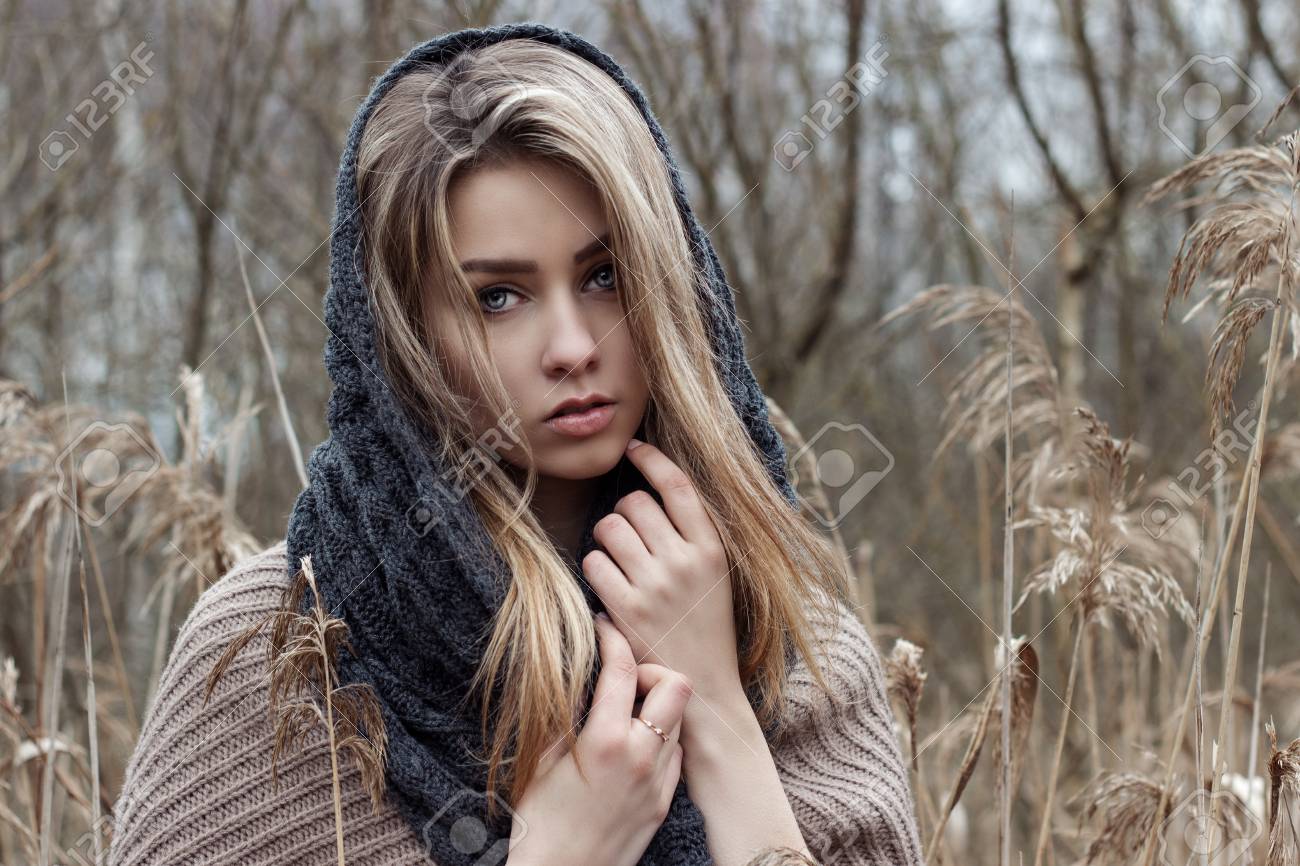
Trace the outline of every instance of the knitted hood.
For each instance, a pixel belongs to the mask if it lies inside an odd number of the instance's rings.
[[[403,410],[377,356],[376,328],[361,267],[356,267],[363,236],[356,185],[357,151],[371,111],[397,79],[428,64],[441,64],[459,52],[509,39],[532,38],[564,48],[607,72],[639,109],[667,165],[677,206],[700,271],[707,277],[696,287],[730,403],[763,456],[772,480],[792,505],[797,501],[785,472],[785,450],[768,417],[764,397],[747,362],[733,296],[711,244],[690,208],[671,149],[642,92],[610,57],[574,33],[530,23],[457,31],[417,45],[379,77],[351,124],[338,169],[325,320],[329,332],[323,356],[333,387],[328,406],[329,437],[314,449],[308,463],[309,485],[298,497],[287,527],[287,563],[291,574],[299,570],[301,557],[309,556],[329,613],[346,621],[352,650],[342,650],[337,670],[341,683],[367,683],[379,696],[389,745],[386,775],[388,794],[439,866],[504,862],[511,821],[509,809],[489,822],[485,773],[469,753],[482,750],[477,718],[458,713],[511,577],[468,498],[439,481],[447,468],[439,464],[428,436]],[[641,864],[709,864],[702,818],[680,782],[669,814],[641,860]],[[651,489],[625,456],[605,477],[588,516],[578,561],[595,547],[591,527],[631,488]],[[589,601],[596,610],[601,602],[582,582]],[[486,843],[473,831],[485,824],[489,830]]]

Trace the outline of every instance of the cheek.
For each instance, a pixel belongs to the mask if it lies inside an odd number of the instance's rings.
[[[450,337],[439,342],[440,355],[448,379],[455,392],[472,400],[477,400],[482,394],[477,378],[471,374],[475,356],[458,337]],[[518,380],[516,375],[518,350],[512,350],[512,341],[495,339],[489,332],[486,348],[488,359],[495,364],[512,397],[515,393],[512,382]]]
[[[537,372],[537,360],[533,350],[521,336],[510,337],[502,335],[495,339],[489,334],[488,351],[505,391],[509,407],[505,418],[495,416],[484,402],[480,402],[475,409],[476,428],[481,432],[495,430],[499,435],[499,450],[504,459],[517,466],[523,466],[524,455],[516,440],[523,437],[536,447],[534,424],[536,414],[540,411],[545,392]]]
[[[536,357],[533,349],[522,335],[508,336],[496,336],[489,334],[488,353],[502,382],[510,398],[521,405],[526,406],[529,394],[536,389],[537,365]]]
[[[450,386],[455,393],[468,396],[474,388],[473,377],[467,374],[470,367],[470,353],[461,334],[450,323],[440,322],[433,326],[434,340],[433,353]]]
[[[639,365],[636,351],[630,330],[625,321],[611,323],[612,328],[601,345],[605,350],[605,357],[611,366],[616,367],[619,381],[629,398],[635,394],[640,395],[645,393],[647,386]]]
[[[453,392],[470,403],[469,414],[476,431],[480,433],[496,425],[496,421],[484,403],[480,387],[476,378],[471,373],[472,357],[467,348],[457,340],[445,340],[440,345],[441,354],[440,362]],[[507,387],[510,379],[506,379]]]
[[[472,377],[468,375],[467,358],[457,349],[445,348],[439,360],[442,365],[446,377],[454,393],[472,397],[471,392],[475,390]]]

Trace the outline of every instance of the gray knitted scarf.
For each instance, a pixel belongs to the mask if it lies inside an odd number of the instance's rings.
[[[483,748],[477,719],[464,709],[467,686],[479,664],[510,575],[467,497],[459,497],[440,480],[444,470],[428,444],[429,434],[406,415],[385,377],[376,352],[375,325],[360,268],[353,267],[363,235],[356,186],[357,152],[366,122],[378,102],[399,77],[431,64],[442,65],[459,52],[509,39],[530,38],[562,47],[600,68],[622,87],[641,112],[668,167],[674,196],[697,263],[708,279],[696,287],[732,407],[763,455],[772,480],[792,505],[796,499],[785,472],[785,448],[769,420],[764,397],[747,362],[732,293],[714,251],[690,207],[669,146],[641,91],[609,56],[575,34],[533,23],[456,31],[420,44],[391,66],[374,85],[351,124],[338,171],[325,319],[330,332],[323,353],[333,386],[327,413],[330,436],[313,450],[308,464],[309,484],[297,500],[287,527],[287,567],[296,574],[302,556],[310,555],[328,611],[346,622],[353,651],[341,653],[339,680],[371,685],[380,699],[389,745],[387,792],[438,866],[504,863],[510,829],[510,810],[489,821],[485,772],[471,756]],[[710,863],[702,817],[681,781],[667,816],[641,860],[643,866]],[[630,489],[653,490],[625,457],[601,481],[601,491],[591,506],[578,559],[568,563],[595,612],[603,608],[575,565],[595,546],[591,527]]]

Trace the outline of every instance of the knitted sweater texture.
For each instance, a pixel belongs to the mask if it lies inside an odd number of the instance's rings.
[[[208,701],[204,701],[205,680],[213,664],[238,633],[276,609],[289,578],[283,541],[238,565],[204,592],[183,623],[129,763],[108,859],[110,866],[336,864],[331,762],[324,727],[314,727],[304,746],[281,754],[276,785],[271,774],[274,727],[270,712],[265,637],[260,635],[239,653]],[[838,621],[817,621],[816,637],[832,693],[821,692],[801,659],[791,671],[782,727],[770,746],[780,779],[809,848],[825,866],[878,866],[922,863],[909,784],[895,735],[877,650],[857,616],[841,605]],[[355,767],[345,756],[340,759],[345,853],[350,866],[433,863],[425,843],[386,799],[375,813]]]

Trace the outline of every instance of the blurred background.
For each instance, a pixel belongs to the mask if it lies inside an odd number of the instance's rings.
[[[773,401],[809,513],[853,565],[855,603],[887,661],[901,747],[911,762],[923,839],[935,862],[1140,862],[1186,840],[1183,827],[1210,809],[1256,863],[1293,841],[1297,788],[1264,731],[1271,720],[1280,750],[1300,734],[1300,504],[1293,231],[1294,132],[1300,123],[1300,8],[1286,0],[826,0],[822,2],[345,2],[73,3],[0,1],[0,663],[0,861],[33,863],[46,833],[56,862],[93,862],[160,667],[191,604],[238,559],[279,540],[300,487],[302,458],[326,435],[323,304],[338,157],[353,113],[377,76],[414,44],[452,28],[533,19],[576,31],[611,53],[644,89],[673,144],[694,204],[735,288],[753,369]],[[1003,696],[999,649],[1009,599],[1018,656]],[[1007,344],[1011,344],[1011,497],[1007,500]],[[70,533],[73,491],[87,531],[79,546]],[[1011,717],[1009,756],[1001,748],[1002,717]],[[1005,549],[1008,508],[1017,526]]]

